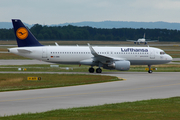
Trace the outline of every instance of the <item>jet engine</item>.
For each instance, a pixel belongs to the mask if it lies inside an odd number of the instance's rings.
[[[130,68],[130,62],[128,61],[116,61],[115,64],[115,69],[118,70],[122,70],[123,71],[131,69]]]
[[[106,66],[103,66],[104,69],[110,69],[110,70],[114,69],[122,71],[125,71],[130,69],[130,62],[128,61],[116,61],[111,64]]]

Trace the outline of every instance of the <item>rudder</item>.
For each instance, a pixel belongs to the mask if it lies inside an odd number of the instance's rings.
[[[16,42],[17,40],[18,47],[25,47],[38,46],[42,46],[44,45],[40,44],[34,36],[25,26],[21,21],[22,20],[16,19],[12,19],[13,27],[14,27],[14,31],[16,38]]]

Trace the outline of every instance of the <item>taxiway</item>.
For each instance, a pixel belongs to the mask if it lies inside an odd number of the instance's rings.
[[[47,110],[62,109],[76,107],[90,106],[106,104],[114,103],[118,103],[132,101],[143,100],[159,98],[167,98],[171,97],[180,96],[180,85],[179,72],[154,72],[153,74],[149,74],[145,72],[105,72],[101,75],[107,75],[120,77],[126,80],[121,81],[101,83],[95,84],[66,87],[52,88],[45,89],[29,90],[18,91],[6,92],[0,92],[0,116],[18,114],[32,112],[30,113],[49,111]],[[58,74],[64,74],[64,72],[55,72]],[[79,74],[74,72],[73,72],[75,74]]]

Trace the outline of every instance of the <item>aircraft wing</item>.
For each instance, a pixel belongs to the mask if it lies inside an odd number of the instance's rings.
[[[146,42],[158,42],[160,40],[146,40]]]
[[[120,61],[125,60],[127,59],[121,58],[116,58],[102,55],[100,55],[97,53],[96,52],[88,42],[88,45],[91,51],[91,53],[94,57],[94,60],[99,61],[105,64],[107,64],[113,61]]]

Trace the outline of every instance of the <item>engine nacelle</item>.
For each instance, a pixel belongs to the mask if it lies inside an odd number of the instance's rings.
[[[130,69],[130,62],[128,61],[117,61],[113,62],[113,63],[108,65],[104,64],[103,67],[105,69],[113,70],[114,69],[122,71],[125,71]]]
[[[115,63],[115,69],[118,70],[125,71],[130,69],[130,62],[128,61],[115,61],[114,65]]]

